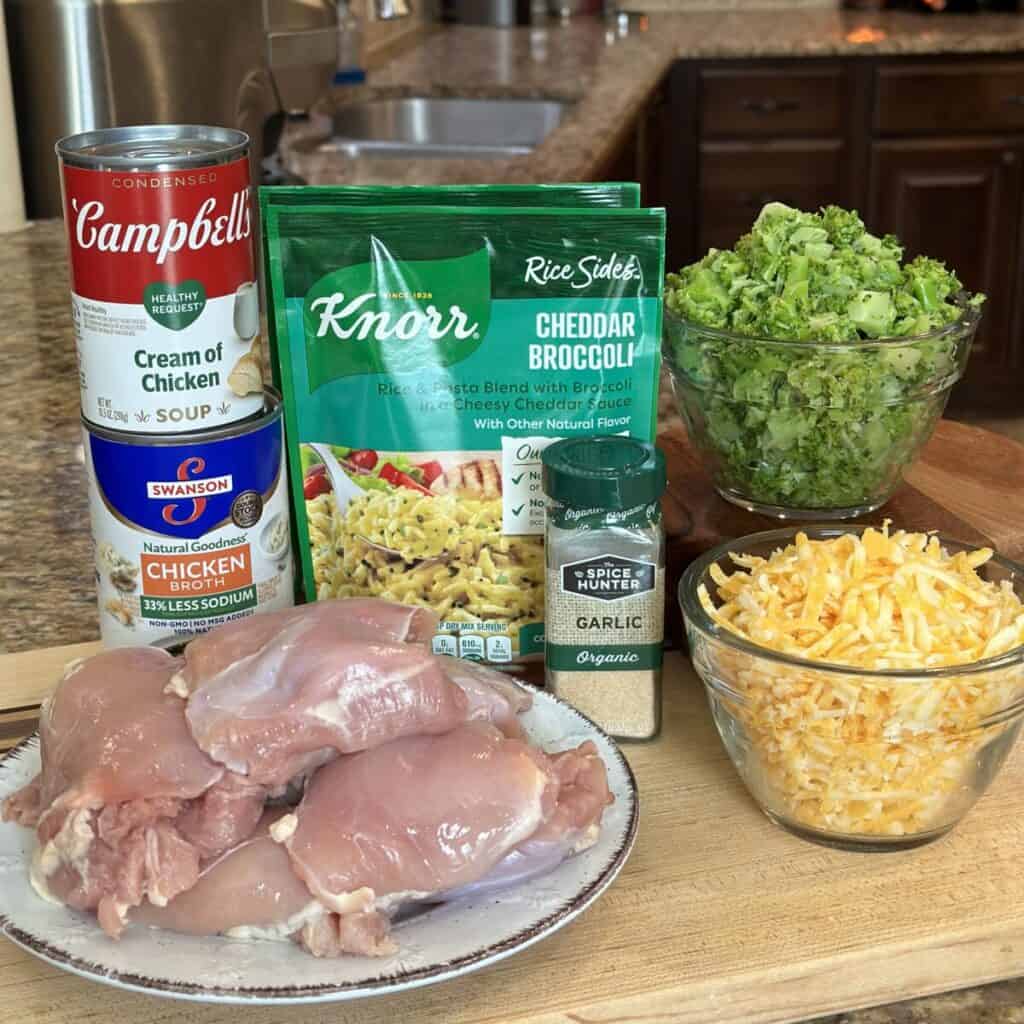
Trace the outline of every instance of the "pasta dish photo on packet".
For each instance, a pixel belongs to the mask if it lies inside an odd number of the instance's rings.
[[[408,456],[368,454],[382,464],[386,476],[352,474],[368,488],[340,508],[337,495],[329,489],[308,497],[325,477],[324,464],[309,445],[301,449],[309,467],[303,480],[313,482],[306,492],[306,509],[317,599],[370,595],[432,608],[450,628],[470,626],[484,633],[485,654],[489,637],[491,660],[500,662],[502,653],[512,654],[512,641],[522,628],[535,626],[542,618],[544,563],[542,539],[534,536],[509,537],[502,534],[502,503],[498,465],[491,457],[455,464],[445,473],[437,456],[415,465]],[[366,451],[347,452],[335,445],[342,466],[352,466],[351,455],[366,458]],[[435,642],[440,653],[456,653],[455,635]],[[442,482],[436,493],[419,481]],[[402,482],[389,484],[388,475]]]

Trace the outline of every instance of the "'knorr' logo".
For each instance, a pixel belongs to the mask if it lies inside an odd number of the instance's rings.
[[[486,248],[462,257],[437,260],[397,261],[382,248],[373,261],[336,270],[319,280],[304,298],[304,318],[310,391],[331,380],[350,375],[376,373],[399,374],[452,365],[466,358],[479,347],[488,327],[490,312],[490,261]]]

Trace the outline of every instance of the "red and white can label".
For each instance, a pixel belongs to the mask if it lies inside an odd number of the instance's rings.
[[[73,313],[79,361],[83,414],[89,421],[115,429],[155,434],[195,430],[231,423],[260,412],[264,405],[259,353],[259,300],[255,278],[248,160],[244,157],[226,164],[164,172],[124,172],[63,166],[65,220],[69,236]]]

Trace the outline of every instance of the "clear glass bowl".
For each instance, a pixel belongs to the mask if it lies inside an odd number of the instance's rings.
[[[718,626],[706,613],[697,596],[702,583],[715,603],[718,590],[709,570],[715,563],[728,573],[735,571],[730,551],[764,556],[792,542],[796,528],[755,534],[719,546],[689,565],[678,588],[693,664],[706,689],[715,724],[730,757],[755,801],[774,822],[803,837],[838,848],[871,851],[905,849],[936,840],[955,826],[991,784],[1017,739],[1024,714],[1024,648],[964,666],[916,671],[868,671],[792,657],[754,645]],[[1024,597],[1024,567],[996,556],[977,571],[993,581],[1010,580],[1017,594]],[[836,527],[811,527],[803,530],[812,539],[831,538],[846,531]],[[940,541],[950,553],[970,547],[941,537]]]
[[[718,492],[729,501],[751,511],[779,518],[826,520],[852,518],[877,509],[889,499],[901,481],[902,473],[932,434],[954,383],[962,376],[981,315],[975,307],[964,306],[962,319],[934,333],[905,338],[832,343],[751,338],[689,322],[665,307],[663,352],[671,376],[679,410]]]

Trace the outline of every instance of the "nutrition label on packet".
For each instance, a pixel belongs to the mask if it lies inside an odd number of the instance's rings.
[[[545,522],[545,503],[541,483],[542,472],[541,453],[559,437],[514,437],[502,436],[503,533],[511,535],[528,535],[543,534]]]

